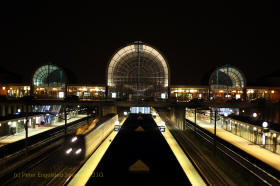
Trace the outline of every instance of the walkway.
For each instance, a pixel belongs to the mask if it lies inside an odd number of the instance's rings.
[[[216,132],[217,136],[244,151],[274,168],[280,171],[280,155],[274,153],[261,147],[258,145],[256,145],[249,141],[243,138],[233,134],[229,132],[218,126],[217,125]],[[214,125],[205,122],[200,120],[197,120],[197,124],[201,127],[211,132],[212,133],[214,133]],[[185,118],[191,121],[194,122],[194,118],[189,118]]]
[[[23,132],[17,133],[13,135],[4,136],[0,137],[0,147],[5,145],[11,143],[21,140],[25,138],[25,130],[21,131]],[[35,135],[49,130],[54,128],[65,124],[65,122],[63,121],[59,122],[54,123],[56,124],[45,126],[41,126],[37,128],[28,128],[28,135],[29,137]],[[72,118],[68,120],[67,121],[68,124],[75,121],[85,117],[87,117],[87,115],[78,115],[74,118]]]
[[[110,184],[119,185],[166,185],[164,184],[173,185],[190,185],[190,183],[172,151],[163,137],[152,117],[149,115],[142,115],[141,118],[137,115],[130,115],[125,122],[105,154],[101,160],[87,184],[90,185],[106,185]],[[103,175],[98,178],[96,175]]]

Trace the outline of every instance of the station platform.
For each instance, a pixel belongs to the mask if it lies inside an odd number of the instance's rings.
[[[228,142],[242,150],[256,158],[276,169],[280,172],[280,155],[277,154],[265,149],[260,146],[253,143],[243,138],[233,134],[232,133],[225,130],[217,125],[216,128],[216,135],[222,139]],[[196,124],[214,134],[214,125],[205,122],[197,119]],[[192,122],[194,122],[194,118],[187,118],[189,117],[185,118]]]
[[[131,114],[124,123],[121,129],[117,134],[88,181],[86,185],[110,185],[114,184],[119,185],[149,185],[153,184],[158,185],[171,185],[176,183],[176,185],[191,185],[190,182],[166,141],[157,126],[151,115],[141,115]]]
[[[14,134],[15,135],[1,136],[0,139],[0,147],[1,147],[7,144],[12,143],[13,143],[20,140],[25,139],[25,136],[26,134],[24,129],[22,132]],[[51,125],[43,126],[41,126],[37,128],[28,128],[28,137],[30,137],[38,134],[49,130],[54,128],[65,124],[65,122],[63,121],[59,122],[57,122]],[[77,115],[77,117],[67,120],[67,123],[70,123],[83,118],[87,117],[87,115]]]

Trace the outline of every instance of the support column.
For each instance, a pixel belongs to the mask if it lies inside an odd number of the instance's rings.
[[[5,109],[5,105],[3,103],[1,106],[1,116],[3,116],[3,118],[6,114]]]
[[[12,114],[15,114],[17,111],[17,105],[12,105]]]
[[[6,111],[7,116],[8,115],[12,114],[12,109],[10,104],[8,104],[6,108],[7,110]]]
[[[171,122],[175,124],[176,128],[183,130],[185,129],[185,107],[179,106],[175,106],[171,108],[170,114],[170,118]]]

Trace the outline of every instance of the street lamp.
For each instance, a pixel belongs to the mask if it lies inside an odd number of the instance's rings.
[[[264,121],[262,124],[263,129],[264,128],[267,128],[268,126],[268,122]]]
[[[253,113],[253,117],[256,118],[257,117],[257,113]]]

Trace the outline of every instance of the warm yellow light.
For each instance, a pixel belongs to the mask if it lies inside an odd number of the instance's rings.
[[[273,94],[276,92],[273,90],[270,92]]]
[[[192,93],[197,92],[197,90],[191,89],[190,92]]]
[[[265,93],[268,93],[268,91],[265,91]]]
[[[219,90],[219,93],[224,93],[224,91],[223,90]]]
[[[45,90],[45,88],[40,88],[40,90]]]
[[[251,94],[249,93],[254,93],[254,90],[248,90],[247,93],[248,93]]]
[[[5,88],[7,87],[2,87],[3,90],[7,89]]]
[[[53,88],[52,90],[57,91],[58,89],[57,88]]]
[[[236,90],[231,91],[234,93],[236,93]]]

